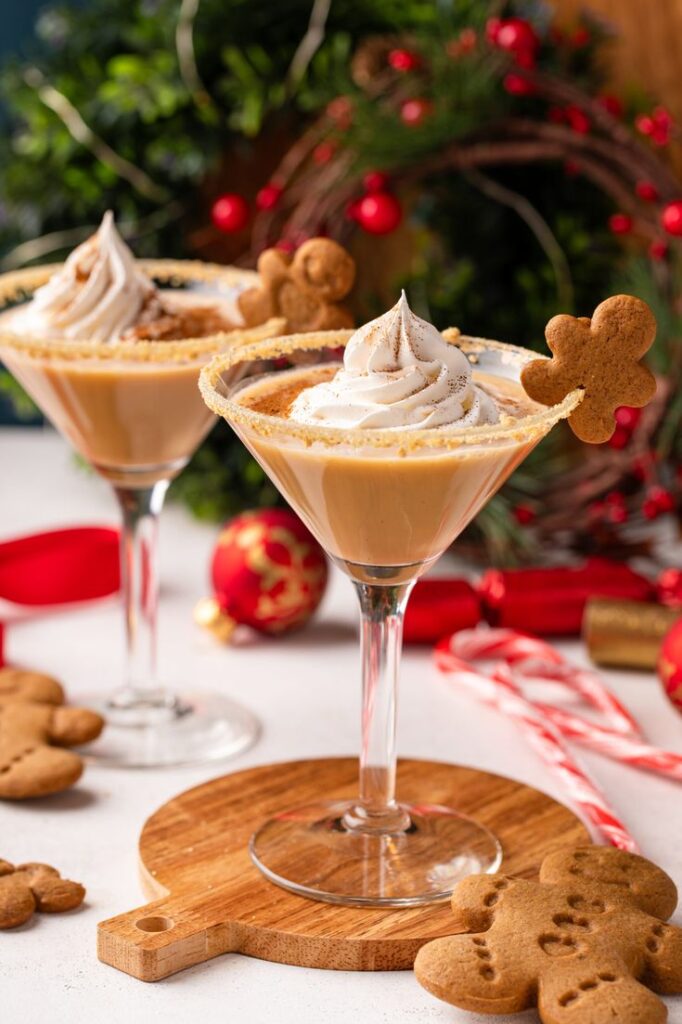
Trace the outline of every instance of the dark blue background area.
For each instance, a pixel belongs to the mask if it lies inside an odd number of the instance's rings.
[[[51,5],[45,0],[0,0],[0,22],[2,26],[0,33],[0,60],[10,53],[25,52],[26,46],[30,44],[35,19],[38,13]]]

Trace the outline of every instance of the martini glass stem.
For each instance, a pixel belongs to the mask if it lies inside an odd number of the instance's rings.
[[[413,584],[383,585],[355,583],[361,609],[361,648],[363,687],[362,706],[362,734],[360,759],[359,802],[345,818],[345,826],[355,831],[372,832],[396,832],[409,827],[409,817],[395,801],[397,689],[402,640],[404,610]]]
[[[119,710],[167,707],[171,701],[159,686],[156,675],[158,584],[157,547],[158,521],[169,482],[164,480],[146,488],[114,487],[122,514],[122,525],[120,541],[121,577],[126,639],[126,665],[124,686],[113,695],[112,702]]]

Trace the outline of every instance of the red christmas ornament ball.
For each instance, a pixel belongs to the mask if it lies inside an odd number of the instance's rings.
[[[609,218],[608,222],[609,230],[614,234],[624,235],[630,233],[632,229],[632,219],[629,215],[622,213],[615,213]]]
[[[661,215],[661,222],[664,229],[671,235],[678,236],[682,236],[682,199],[668,203],[664,208]]]
[[[397,48],[390,51],[388,55],[388,62],[391,68],[400,72],[410,72],[418,69],[421,65],[421,59],[419,55],[413,51],[403,48]]]
[[[256,206],[261,210],[269,210],[276,207],[284,191],[282,187],[274,183],[270,182],[258,191],[256,198]]]
[[[221,232],[232,233],[243,230],[249,222],[249,207],[244,197],[236,193],[225,193],[217,198],[213,204],[211,211],[211,217],[214,224]]]
[[[415,127],[421,124],[433,111],[433,103],[427,99],[416,98],[404,101],[400,108],[400,117],[403,123],[411,127]]]
[[[539,45],[539,39],[533,27],[527,20],[517,17],[503,19],[490,19],[487,25],[486,33],[489,40],[496,46],[513,54],[517,57],[521,55],[534,54]]]
[[[655,185],[651,182],[647,180],[641,180],[636,183],[635,191],[638,197],[644,201],[649,202],[656,202],[659,198],[659,194]]]
[[[274,508],[242,513],[227,523],[220,533],[212,560],[211,573],[215,596],[223,613],[238,624],[245,625],[263,633],[278,634],[303,625],[318,607],[325,590],[328,573],[326,558],[322,549],[305,525],[290,510]]]
[[[360,199],[354,207],[352,216],[363,229],[369,233],[376,234],[387,234],[395,230],[402,220],[402,208],[396,197],[387,192],[379,192],[366,195]]]
[[[660,650],[658,662],[658,673],[664,692],[673,706],[682,714],[682,620],[675,622],[664,638]]]

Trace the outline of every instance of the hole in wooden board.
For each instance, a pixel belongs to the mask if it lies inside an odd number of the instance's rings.
[[[165,931],[171,929],[175,923],[172,918],[161,916],[152,916],[139,919],[134,923],[136,928],[144,932],[152,933]]]

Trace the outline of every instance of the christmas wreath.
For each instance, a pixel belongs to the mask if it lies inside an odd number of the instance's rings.
[[[92,230],[103,208],[113,206],[139,255],[193,255],[251,264],[265,245],[295,248],[306,237],[325,232],[350,246],[359,264],[358,319],[381,311],[398,286],[406,286],[415,309],[441,326],[456,323],[473,333],[541,347],[543,323],[557,311],[587,314],[609,290],[628,290],[649,301],[660,328],[652,359],[660,382],[657,400],[645,413],[623,407],[610,447],[589,451],[556,430],[479,517],[476,529],[496,558],[503,559],[546,539],[582,550],[649,546],[648,522],[678,509],[682,498],[678,335],[682,186],[669,155],[677,132],[669,112],[636,92],[625,99],[605,92],[596,56],[610,41],[606,26],[586,19],[560,30],[543,4],[426,3],[421,0],[294,0],[278,5],[236,0],[96,0],[86,10],[58,7],[39,18],[34,59],[5,67],[0,86],[11,124],[2,145],[0,244],[4,269],[60,255]],[[177,483],[177,491],[202,515],[215,517],[276,498],[261,472],[226,429],[219,426]]]

